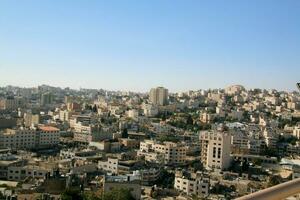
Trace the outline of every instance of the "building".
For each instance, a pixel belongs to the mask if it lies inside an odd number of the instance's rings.
[[[9,176],[8,177],[9,172],[9,168],[13,167],[22,166],[23,166],[24,160],[21,159],[13,155],[6,153],[1,153],[0,156],[0,179],[3,180],[7,180]]]
[[[50,171],[38,166],[28,165],[24,165],[26,166],[12,166],[8,168],[8,172],[7,179],[11,181],[19,181],[23,180],[28,177],[41,178],[45,178],[46,174]]]
[[[25,99],[22,97],[8,97],[5,99],[1,99],[0,102],[0,110],[16,110],[16,109],[25,107],[26,103]]]
[[[231,141],[231,137],[229,133],[222,132],[216,131],[202,131],[200,133],[201,155],[201,159],[203,163],[206,168],[215,169],[219,169],[223,170],[228,168],[230,165],[231,159],[230,155]]]
[[[25,127],[35,126],[39,124],[40,120],[40,118],[38,114],[26,113],[24,115],[24,123]]]
[[[293,136],[297,138],[298,139],[300,139],[300,126],[295,126],[293,130]]]
[[[146,160],[151,162],[157,160],[155,161],[159,161],[161,158],[163,163],[164,161],[164,164],[169,165],[184,164],[186,161],[186,153],[187,149],[186,146],[180,143],[167,142],[159,143],[151,140],[147,140],[145,141],[140,143],[140,150],[138,151],[138,155],[140,156],[144,156]]]
[[[79,122],[75,125],[74,134],[74,141],[85,143],[89,143],[93,141],[99,141],[107,139],[112,139],[113,135],[113,134],[108,131],[97,125],[88,124]]]
[[[42,94],[41,93],[40,104],[43,106],[45,106],[53,103],[54,98],[52,94],[53,93],[47,92]]]
[[[70,116],[70,112],[67,110],[60,110],[59,113],[59,119],[64,122],[67,121],[69,121]]]
[[[160,106],[163,106],[168,104],[168,89],[166,89],[162,87],[156,87],[158,88],[153,88],[151,89],[149,94],[149,98],[152,103],[152,104]]]
[[[225,93],[229,95],[234,95],[239,94],[243,91],[245,91],[245,88],[243,86],[239,85],[233,85],[231,86],[230,86],[226,88],[225,89]]]
[[[17,120],[16,118],[6,117],[0,117],[0,129],[7,128],[11,128],[16,126],[17,124]]]
[[[158,110],[157,106],[156,106],[149,104],[145,104],[143,110],[145,116],[149,117],[153,117],[157,115],[158,114]]]
[[[59,129],[55,128],[56,127],[44,126],[38,126],[40,127],[30,129],[26,128],[14,129],[7,129],[1,132],[0,133],[0,148],[8,148],[16,150],[21,149],[47,148],[55,146],[59,143],[60,133]]]
[[[141,198],[141,186],[140,175],[135,173],[133,174],[121,176],[106,176],[104,177],[103,186],[104,193],[107,192],[111,191],[114,189],[124,188],[129,190],[132,196],[135,200],[140,200]]]
[[[101,170],[112,173],[117,174],[118,174],[118,159],[116,158],[108,158],[107,160],[103,161],[99,161],[98,164],[98,168]]]
[[[210,183],[210,179],[208,175],[199,172],[195,173],[185,173],[180,171],[176,171],[175,177],[174,186],[175,189],[183,192],[188,195],[205,196],[207,196],[209,193]]]

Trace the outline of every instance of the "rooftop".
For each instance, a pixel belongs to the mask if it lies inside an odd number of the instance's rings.
[[[43,131],[59,131],[59,129],[55,127],[49,126],[39,126],[39,129]]]

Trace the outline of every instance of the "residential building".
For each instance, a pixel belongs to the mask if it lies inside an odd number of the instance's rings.
[[[156,87],[158,88],[153,88],[151,89],[149,94],[149,98],[152,103],[152,104],[160,106],[163,106],[168,104],[168,89],[166,89],[162,87]]]
[[[185,193],[185,194],[190,195],[203,196],[201,197],[207,196],[209,195],[210,183],[210,179],[208,175],[200,172],[194,173],[192,173],[177,171],[175,175],[174,188]]]
[[[231,141],[231,136],[229,133],[216,131],[202,131],[200,133],[201,155],[201,159],[203,163],[206,168],[220,169],[222,170],[227,169],[230,165],[231,159],[230,155]]]

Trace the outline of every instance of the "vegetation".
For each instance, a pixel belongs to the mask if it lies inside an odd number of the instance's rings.
[[[157,185],[162,187],[165,188],[173,188],[174,184],[175,176],[175,174],[167,171],[168,170],[162,170],[161,175],[158,181],[157,180]]]
[[[179,143],[179,138],[174,135],[160,135],[157,139],[158,141],[163,142],[168,141],[177,143],[178,141]]]
[[[76,189],[68,189],[64,191],[61,195],[61,200],[75,200],[73,199],[80,200],[134,200],[129,190],[124,188],[116,188],[109,192],[107,192],[102,195],[97,196],[96,194],[92,193],[82,193],[80,190]]]

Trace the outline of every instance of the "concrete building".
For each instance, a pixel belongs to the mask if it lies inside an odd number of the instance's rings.
[[[158,110],[157,106],[152,105],[150,104],[146,104],[145,106],[144,104],[143,111],[145,116],[149,117],[153,117],[157,115],[158,114]]]
[[[69,121],[70,117],[70,112],[67,110],[60,110],[59,113],[59,119],[64,122],[65,121]]]
[[[136,174],[120,176],[106,176],[104,177],[103,186],[104,193],[107,192],[111,191],[114,189],[121,188],[128,189],[135,200],[140,200],[141,198],[141,186],[140,175]]]
[[[24,166],[14,166],[8,167],[8,172],[7,179],[11,181],[19,181],[23,180],[28,177],[40,178],[44,178],[49,171],[41,167],[37,166],[26,165]]]
[[[103,161],[99,161],[98,164],[98,168],[101,170],[112,173],[117,174],[118,174],[118,159],[116,158],[108,158],[107,160]]]
[[[246,89],[242,86],[240,85],[233,85],[231,86],[230,86],[226,88],[225,89],[225,93],[229,95],[234,95],[239,94]]]
[[[201,159],[203,163],[206,168],[219,169],[223,170],[228,168],[230,165],[231,159],[230,155],[231,141],[231,137],[229,133],[214,131],[213,132],[209,131],[202,131],[200,133],[201,155]]]
[[[24,115],[24,123],[25,127],[29,127],[38,125],[40,121],[40,118],[38,114],[26,113]]]
[[[293,136],[299,139],[300,139],[300,126],[295,126],[293,130]]]
[[[100,125],[95,125],[84,122],[78,122],[74,124],[74,141],[76,141],[80,142],[87,143],[94,141],[98,141],[106,139],[112,139],[113,135],[109,130],[99,126]]]
[[[159,143],[151,140],[147,140],[145,141],[140,143],[140,150],[138,151],[138,155],[144,155],[146,160],[147,157],[152,160],[162,157],[164,164],[169,165],[180,164],[184,164],[186,160],[186,153],[187,149],[184,145],[180,143],[167,142]],[[148,156],[151,155],[150,157]]]
[[[58,129],[54,127],[46,126],[40,126],[40,127],[33,129],[7,129],[1,132],[0,133],[0,148],[10,148],[16,150],[20,149],[24,149],[43,148],[52,147],[58,144],[59,143],[60,133],[59,129]]]
[[[25,99],[22,97],[7,97],[9,98],[1,99],[0,102],[0,110],[16,110],[16,109],[25,107],[26,103]]]
[[[168,89],[166,89],[162,87],[156,87],[158,88],[153,88],[150,90],[149,97],[150,100],[154,105],[163,106],[168,104]]]
[[[205,196],[209,195],[210,180],[208,175],[199,172],[195,173],[185,173],[177,171],[175,175],[174,188],[178,190],[183,192],[188,195]]]
[[[40,105],[45,106],[53,103],[54,98],[52,94],[53,93],[47,92],[42,94],[41,93],[40,104]]]

